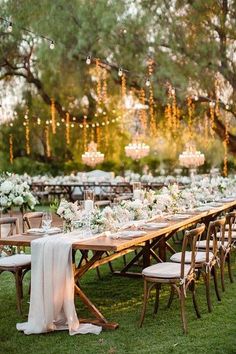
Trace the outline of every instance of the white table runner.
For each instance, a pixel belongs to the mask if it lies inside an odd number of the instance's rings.
[[[72,244],[77,240],[82,240],[77,233],[73,232],[65,235],[58,235],[45,237],[34,240],[31,244],[32,263],[31,266],[31,287],[30,306],[28,318],[28,322],[17,324],[17,329],[27,334],[36,334],[59,330],[64,330],[68,329],[70,335],[92,333],[99,334],[103,328],[90,324],[80,324],[76,313],[74,301],[74,279],[72,265]]]

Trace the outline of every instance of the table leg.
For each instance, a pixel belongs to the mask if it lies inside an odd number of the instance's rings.
[[[90,323],[95,324],[101,326],[106,329],[115,329],[119,327],[118,323],[114,322],[108,322],[106,319],[98,309],[92,302],[85,294],[82,290],[79,285],[79,280],[88,270],[92,268],[92,267],[102,256],[104,252],[99,251],[94,253],[93,257],[83,266],[81,268],[75,269],[75,281],[74,286],[75,290],[75,294],[77,294],[86,307],[87,307],[91,314],[95,316],[95,319],[80,319],[81,324],[82,323]]]

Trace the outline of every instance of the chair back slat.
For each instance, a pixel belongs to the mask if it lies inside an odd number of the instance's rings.
[[[232,235],[233,225],[235,225],[236,219],[236,211],[233,211],[226,214],[226,220],[225,227],[227,224],[228,228],[228,232],[227,236],[229,236],[223,241],[227,241],[227,242],[229,246],[232,244]]]
[[[17,234],[19,233],[19,221],[17,217],[3,217],[1,218],[0,219],[0,238],[1,236],[1,226],[4,225],[9,225],[10,227],[10,229],[7,235],[5,236],[12,236],[14,233]]]
[[[29,213],[25,213],[23,217],[23,231],[25,231],[25,225],[26,225],[28,229],[32,228],[32,227],[31,223],[33,219],[35,222],[37,218],[38,221],[38,223],[37,227],[41,227],[42,223],[43,212],[27,212]]]
[[[196,252],[197,252],[196,244],[197,242],[201,237],[205,229],[205,226],[206,225],[202,224],[196,228],[191,230],[187,230],[185,233],[182,246],[181,265],[181,278],[184,279],[185,275],[185,256],[188,243],[189,244],[191,245],[191,260],[190,269],[189,273],[193,272],[195,269]]]
[[[207,233],[206,244],[206,261],[208,264],[209,260],[209,252],[212,251],[215,258],[218,254],[218,241],[219,241],[223,244],[224,244],[225,234],[225,227],[226,219],[224,216],[223,218],[211,221],[209,224]],[[213,242],[213,247],[211,247],[211,242]]]

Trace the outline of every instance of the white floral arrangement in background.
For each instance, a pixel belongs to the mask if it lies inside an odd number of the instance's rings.
[[[27,182],[22,180],[18,175],[12,175],[8,174],[1,178],[0,185],[0,205],[4,212],[5,211],[9,210],[14,207],[18,207],[22,210],[30,209],[33,210],[35,206],[38,202],[30,190],[30,186]]]

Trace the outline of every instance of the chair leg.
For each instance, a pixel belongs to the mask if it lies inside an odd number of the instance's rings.
[[[101,280],[101,276],[99,268],[100,267],[96,267],[96,269],[97,275],[99,280]]]
[[[227,256],[228,273],[229,274],[230,282],[233,283],[234,281],[232,272],[231,263],[231,255],[229,252]]]
[[[142,326],[144,319],[146,311],[148,296],[148,283],[146,279],[144,279],[144,293],[143,306],[142,310],[141,315],[139,326],[139,327],[143,327]]]
[[[216,294],[218,301],[221,301],[221,299],[218,286],[217,273],[216,266],[213,266],[212,271],[214,281],[214,285]]]
[[[185,334],[187,334],[187,325],[185,311],[185,298],[184,289],[182,285],[180,288],[179,298],[180,296],[180,303],[181,317],[183,328],[184,335]]]
[[[196,299],[195,281],[192,281],[192,283],[190,287],[190,289],[192,293],[192,299],[195,311],[198,318],[202,317],[201,316],[200,313]]]
[[[21,304],[22,296],[22,289],[21,274],[20,276],[19,271],[16,271],[14,275],[15,276],[16,292],[17,308],[20,315],[22,315],[22,308]]]
[[[211,312],[212,312],[212,308],[210,294],[210,273],[209,271],[205,273],[204,278],[206,289],[206,295],[207,301],[208,311]]]
[[[171,286],[171,290],[169,298],[167,305],[167,308],[171,308],[170,307],[174,298],[175,290],[173,286]]]
[[[221,280],[221,284],[222,290],[224,293],[225,289],[224,272],[225,262],[224,255],[222,251],[222,254],[220,256],[220,266]]]
[[[161,285],[160,284],[156,284],[156,295],[154,309],[154,314],[158,314],[157,313],[159,306],[159,298],[161,287]]]

